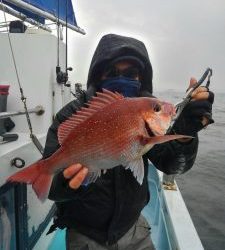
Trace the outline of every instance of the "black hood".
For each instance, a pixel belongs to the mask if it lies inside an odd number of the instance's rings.
[[[96,49],[92,59],[88,75],[87,86],[88,92],[90,94],[96,91],[96,86],[98,85],[102,71],[104,70],[105,66],[109,64],[117,58],[120,57],[134,57],[143,62],[145,67],[143,71],[142,76],[141,85],[142,83],[141,92],[141,96],[148,96],[152,94],[152,67],[148,55],[148,53],[144,44],[144,43],[136,39],[129,37],[122,36],[114,34],[109,34],[102,37]]]

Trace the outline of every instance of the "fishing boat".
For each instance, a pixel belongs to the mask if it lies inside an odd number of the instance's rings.
[[[46,137],[47,131],[57,111],[75,97],[71,94],[72,86],[68,80],[67,49],[67,44],[60,37],[60,28],[65,27],[85,35],[84,30],[77,25],[71,0],[62,1],[58,0],[53,1],[27,0],[0,0],[0,8],[4,17],[0,25],[0,99],[0,156],[1,169],[0,180],[0,249],[7,250],[41,249],[46,250],[65,250],[65,230],[58,230],[48,235],[46,233],[51,225],[55,210],[54,202],[48,200],[41,204],[29,185],[6,183],[6,179],[14,173],[41,158]],[[173,250],[177,249],[186,250],[201,250],[203,247],[173,176],[165,176],[149,163],[149,187],[151,191],[151,200],[142,212],[151,225],[151,236],[156,250]],[[49,19],[57,28],[57,36],[53,35],[50,26],[46,24]],[[6,13],[14,16],[18,20],[8,22]],[[9,124],[6,131],[1,130],[5,122]],[[166,181],[168,185],[162,185]]]

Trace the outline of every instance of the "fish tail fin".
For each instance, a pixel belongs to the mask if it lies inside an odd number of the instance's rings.
[[[49,191],[52,179],[52,175],[42,170],[46,169],[44,168],[45,162],[42,160],[39,161],[14,174],[7,179],[8,182],[17,182],[31,184],[33,189],[35,192],[37,196],[42,202],[47,198]]]

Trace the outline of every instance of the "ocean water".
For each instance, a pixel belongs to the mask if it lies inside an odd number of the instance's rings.
[[[206,250],[225,250],[225,93],[216,93],[213,108],[213,117],[216,122],[205,129],[199,132],[199,148],[197,158],[194,165],[191,170],[184,174],[177,176],[176,180],[180,189],[185,202],[193,221],[203,245]],[[175,103],[181,100],[183,93],[170,90],[168,91],[155,93],[156,96],[165,100]]]

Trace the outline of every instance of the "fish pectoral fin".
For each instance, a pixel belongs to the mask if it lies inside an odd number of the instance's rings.
[[[142,185],[144,176],[144,165],[142,157],[140,158],[138,158],[132,161],[130,161],[126,167],[126,169],[130,169],[133,173],[134,176],[137,180],[140,185]]]
[[[99,176],[100,178],[101,174],[101,169],[100,169],[96,171],[89,171],[87,175],[82,184],[82,185],[86,185],[85,186],[96,181]]]
[[[179,139],[188,138],[190,139],[194,137],[183,135],[178,135],[174,134],[176,135],[161,135],[152,137],[148,137],[141,135],[140,134],[139,138],[141,145],[146,146],[148,144],[149,144],[153,145],[163,143],[169,141]]]

